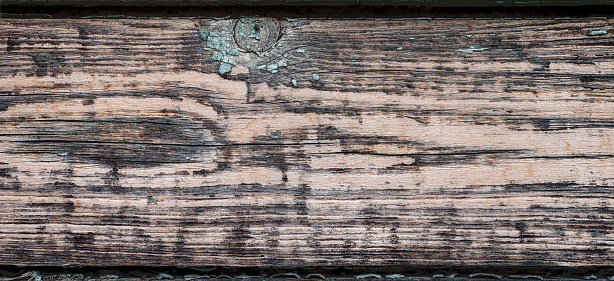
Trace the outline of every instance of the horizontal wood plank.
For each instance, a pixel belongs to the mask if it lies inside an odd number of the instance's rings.
[[[246,18],[235,20],[0,20],[0,242],[0,256],[5,264],[44,265],[198,265],[333,264],[562,265],[577,266],[606,265],[613,263],[614,146],[613,81],[614,73],[612,19],[461,20],[277,20],[265,18]]]
[[[309,0],[3,0],[3,4],[10,5],[33,5],[56,6],[109,6],[134,5],[147,6],[170,5],[202,5],[206,6],[243,5],[257,6],[262,5],[355,5],[359,4],[398,5],[404,5],[434,7],[446,7],[455,6],[464,7],[515,6],[520,7],[543,6],[574,6],[597,5],[612,5],[611,1],[607,0],[542,0],[538,1],[522,0],[416,0]]]

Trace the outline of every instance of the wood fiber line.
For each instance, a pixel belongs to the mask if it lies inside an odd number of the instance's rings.
[[[0,20],[0,257],[5,264],[44,265],[223,265],[308,264],[393,265],[401,264],[587,266],[613,264],[614,150],[613,82],[614,74],[612,19],[475,20],[299,20],[245,19],[231,20]],[[259,39],[251,53],[237,47],[237,43]],[[244,34],[232,33],[241,23],[248,26]]]

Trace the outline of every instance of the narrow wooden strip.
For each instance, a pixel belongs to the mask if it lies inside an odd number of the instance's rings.
[[[139,0],[89,0],[85,1],[79,0],[4,0],[2,4],[11,5],[42,5],[51,6],[66,5],[77,6],[138,5],[145,6],[168,5],[266,5],[332,5],[381,4],[394,4],[420,6],[435,7],[448,7],[452,6],[469,7],[502,6],[515,6],[519,7],[528,6],[567,6],[590,5],[608,5],[612,3],[607,0],[543,0],[539,1],[517,0],[498,1],[496,0],[390,0],[386,1],[376,0],[275,0],[235,0],[231,1],[225,0]]]
[[[614,70],[611,28],[613,20],[600,19],[490,20],[277,20],[266,18],[244,18],[236,20],[8,20],[0,21],[0,199],[0,257],[8,264],[41,265],[233,265],[304,264],[397,265],[401,264],[590,266],[611,264],[614,234],[611,226],[614,182],[612,93]]]

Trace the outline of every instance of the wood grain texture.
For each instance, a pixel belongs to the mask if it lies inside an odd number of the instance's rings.
[[[193,265],[338,264],[557,265],[582,266],[612,264],[614,244],[613,215],[614,55],[611,19],[471,20],[296,20],[248,19],[243,22],[260,28],[238,28],[238,20],[0,20],[0,257],[5,264],[52,265]],[[236,40],[272,40],[249,52],[239,48]]]
[[[372,4],[383,5],[389,4],[433,7],[447,7],[454,6],[465,7],[470,6],[477,7],[500,6],[516,6],[520,7],[543,6],[566,6],[601,5],[612,5],[611,1],[607,0],[541,0],[537,1],[531,0],[382,0],[273,0],[3,0],[3,4],[10,5],[30,5],[63,6],[67,5],[74,6],[97,6],[136,5],[147,6],[170,5],[200,5],[209,6],[242,5],[256,6],[261,5],[340,5]]]
[[[50,272],[43,270],[20,270],[0,279],[4,281],[33,280],[70,280],[74,281],[91,280],[120,280],[124,281],[141,280],[208,280],[215,279],[257,281],[274,279],[297,280],[326,280],[353,281],[361,279],[388,281],[403,281],[410,280],[414,281],[457,280],[461,281],[512,280],[520,279],[553,281],[558,280],[596,280],[603,281],[608,280],[612,275],[612,269],[600,267],[549,267],[545,268],[527,267],[484,267],[468,266],[458,267],[432,266],[415,266],[411,267],[395,266],[390,267],[380,266],[375,267],[345,266],[312,266],[306,267],[294,266],[224,267],[161,267],[145,268],[141,267],[131,268],[122,267],[104,268],[59,269],[55,266],[56,272]]]

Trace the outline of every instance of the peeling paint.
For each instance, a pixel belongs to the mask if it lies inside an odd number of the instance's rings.
[[[221,62],[219,67],[218,69],[218,73],[221,75],[223,75],[231,72],[232,70],[233,65],[228,63],[222,62]]]
[[[237,21],[234,30],[234,37],[238,46],[243,49],[250,52],[259,53],[267,51],[273,48],[277,43],[281,36],[281,26],[278,20],[272,18],[256,17],[249,17],[247,18],[242,18]]]
[[[233,67],[237,65],[236,61],[235,61],[227,56],[237,56],[240,54],[239,50],[233,47],[233,39],[231,36],[223,35],[218,32],[214,32],[206,30],[200,30],[199,35],[200,39],[205,41],[205,47],[202,49],[212,52],[211,57],[212,61],[219,61],[218,74],[223,75],[231,72]]]
[[[469,275],[470,278],[479,277],[490,277],[494,278],[501,279],[504,277],[502,276],[497,274],[487,273],[474,273]]]
[[[484,48],[477,46],[471,46],[468,48],[464,49],[460,49],[454,50],[460,52],[467,53],[472,54],[470,53],[481,51],[488,50],[488,48]]]
[[[183,278],[185,280],[205,279],[208,279],[212,277],[208,275],[201,275],[191,274],[189,275],[184,275]]]
[[[586,35],[591,36],[599,36],[606,35],[608,33],[607,30],[603,29],[599,29],[601,30],[593,30],[591,31]]]
[[[382,277],[382,276],[378,274],[374,274],[370,273],[368,274],[364,274],[355,276],[356,279],[370,278],[374,278],[381,279]]]
[[[314,274],[309,274],[304,278],[309,279],[325,279],[327,278],[323,275],[318,273],[312,273]]]
[[[298,26],[299,22],[299,20],[298,19],[290,18],[282,18],[288,22],[294,27]]]
[[[543,280],[545,279],[541,276],[535,275],[510,275],[507,277],[515,279],[534,279]]]
[[[614,277],[604,277],[602,273],[588,273],[577,267],[572,268],[568,267],[563,275],[548,273],[544,275],[532,274],[523,275],[507,274],[497,274],[492,272],[468,273],[463,274],[455,273],[450,274],[442,273],[450,270],[461,269],[477,270],[480,266],[440,266],[418,267],[338,266],[314,266],[310,267],[304,266],[273,265],[257,267],[261,270],[259,275],[247,274],[247,270],[255,268],[228,266],[206,268],[188,267],[178,267],[183,270],[191,270],[182,274],[175,274],[175,270],[158,271],[158,268],[148,268],[138,272],[139,276],[147,274],[151,277],[146,279],[168,280],[175,279],[185,280],[208,279],[249,279],[253,278],[260,279],[311,279],[332,280],[340,278],[371,279],[402,279],[409,278],[430,280],[435,279],[454,279],[458,277],[462,279],[472,278],[481,279],[523,279],[546,280],[596,280],[600,279],[613,281]],[[86,280],[85,275],[80,273],[56,274],[42,274],[36,270],[26,272],[13,279],[26,280]],[[100,273],[82,272],[88,275],[93,275],[97,279],[127,279],[120,275]],[[560,271],[561,268],[546,268],[536,269],[535,273],[540,272],[544,273],[544,269],[550,271]],[[280,131],[269,132],[271,138],[282,138]],[[61,268],[76,269],[81,269],[81,265],[68,265]],[[570,274],[569,270],[583,272],[581,275]],[[115,270],[116,274],[135,275],[130,272],[125,273]],[[203,275],[217,270],[219,270],[215,275]],[[519,267],[514,269],[523,272],[527,270]],[[502,267],[501,270],[509,272],[510,268]],[[400,273],[409,271],[410,276]],[[296,271],[308,271],[302,274]],[[333,273],[338,270],[346,271]],[[327,272],[318,272],[319,269]],[[394,272],[386,272],[390,270]]]
[[[289,279],[293,278],[297,279],[301,279],[301,276],[295,273],[280,273],[272,275],[268,278],[278,278]]]
[[[174,276],[166,273],[159,273],[156,277],[156,279],[160,280],[165,279],[174,279]]]
[[[199,33],[199,38],[202,40],[207,40],[208,35],[209,37],[209,32],[205,30],[200,30]]]
[[[271,73],[277,73],[278,66],[275,62],[275,64],[271,64],[266,66],[266,70]]]

